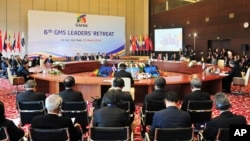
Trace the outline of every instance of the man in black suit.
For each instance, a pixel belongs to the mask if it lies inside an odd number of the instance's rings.
[[[202,82],[199,78],[196,78],[192,79],[190,83],[191,87],[191,91],[193,92],[190,93],[185,95],[183,99],[183,104],[182,102],[181,110],[187,111],[188,101],[192,100],[193,101],[207,100],[211,100],[210,95],[210,94],[201,90],[202,86]]]
[[[125,85],[125,83],[123,79],[118,77],[113,80],[113,88],[112,88],[108,91],[115,93],[116,93],[116,95],[118,103],[121,102],[127,102],[125,101],[129,102],[130,106],[130,114],[134,115],[135,109],[135,105],[132,97],[130,93],[128,92],[122,92],[122,89]],[[105,107],[105,101],[102,101],[101,107]],[[134,116],[130,118],[130,123],[132,123],[134,119]],[[105,96],[106,95],[102,96],[105,97]]]
[[[123,77],[130,78],[131,82],[131,85],[135,84],[134,83],[134,81],[132,77],[131,73],[127,72],[126,69],[126,64],[122,63],[119,65],[119,67],[120,71],[116,72],[115,71],[114,77]]]
[[[45,101],[45,106],[48,112],[48,114],[35,117],[33,119],[31,123],[31,127],[33,128],[44,129],[54,129],[63,128],[67,128],[69,129],[70,139],[72,141],[76,141],[80,140],[81,136],[82,136],[80,128],[80,124],[76,123],[74,126],[70,118],[64,117],[58,115],[60,111],[61,103],[62,105],[62,100],[60,96],[56,94],[51,94],[53,95],[48,96]]]
[[[64,91],[59,92],[59,94],[63,100],[63,102],[78,101],[84,101],[84,99],[82,93],[78,91],[76,91],[72,89],[75,85],[75,80],[73,76],[67,76],[64,80],[63,82],[65,89]]]
[[[231,71],[228,72],[228,76],[224,77],[222,80],[222,87],[224,92],[231,93],[231,84],[233,80],[233,77],[242,77],[241,72],[239,65],[239,63],[238,65],[235,61],[231,60],[229,62],[229,67],[231,67]]]
[[[156,112],[154,115],[152,125],[150,132],[150,136],[154,136],[155,128],[178,128],[187,127],[191,127],[191,118],[188,112],[183,111],[178,109],[179,104],[180,100],[178,93],[172,91],[168,91],[166,95],[164,100],[166,105],[166,109],[161,110]]]
[[[94,111],[93,116],[93,126],[104,127],[118,127],[129,126],[129,118],[125,110],[118,108],[116,104],[117,104],[117,94],[119,94],[119,92],[117,91],[108,91],[103,98],[103,102],[104,102],[106,106],[101,108]]]
[[[24,88],[25,86],[25,92],[21,93],[17,95],[16,96],[16,100],[17,102],[24,101],[45,101],[45,99],[46,97],[44,92],[35,92],[35,90],[36,82],[33,80],[29,80],[25,83]]]
[[[202,134],[203,134],[203,137],[207,140],[215,140],[218,133],[218,129],[221,128],[229,128],[230,125],[247,125],[247,122],[245,117],[241,115],[237,115],[233,114],[230,110],[231,105],[228,99],[224,93],[220,92],[218,92],[215,96],[215,101],[216,109],[220,110],[220,115],[212,119],[206,123],[206,127]]]
[[[44,64],[51,64],[49,65],[53,64],[54,60],[52,59],[52,55],[49,55],[49,57],[45,59]]]
[[[30,78],[29,75],[30,74],[29,71],[28,66],[29,68],[28,63],[29,62],[22,62],[22,64],[19,68],[18,66],[17,73],[16,71],[17,76],[24,77],[25,82],[28,82],[26,81]]]
[[[142,110],[144,113],[145,109],[145,104],[148,102],[160,102],[164,103],[164,99],[166,94],[165,88],[166,84],[166,80],[162,77],[158,77],[157,79],[156,77],[154,84],[154,88],[155,90],[151,93],[146,95],[144,99],[144,104]]]

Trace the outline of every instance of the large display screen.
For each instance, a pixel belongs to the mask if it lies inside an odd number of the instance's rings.
[[[175,51],[180,51],[178,50],[182,49],[183,43],[183,28],[179,27],[181,28],[171,28],[159,29],[155,29],[154,33],[155,51],[170,51],[174,52]]]

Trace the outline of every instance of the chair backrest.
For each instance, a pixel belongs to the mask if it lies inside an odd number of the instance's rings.
[[[130,137],[129,132],[129,127],[91,127],[90,130],[90,140],[93,141],[97,140],[100,141],[118,141],[116,140],[123,141],[128,141]]]
[[[9,81],[11,85],[20,85],[25,83],[24,77],[21,77],[13,76],[10,70],[10,68],[7,68],[7,72]]]
[[[210,120],[211,119],[213,102],[210,100],[202,100],[198,101],[188,101],[187,111],[190,113],[191,118],[191,122],[194,123],[202,123]]]
[[[130,92],[131,88],[131,82],[130,78],[128,78],[122,77],[122,78],[124,81],[125,85],[122,90],[124,92]],[[113,86],[113,82],[115,78],[112,78],[111,83],[112,87]]]
[[[166,106],[164,102],[163,101],[161,102],[146,102],[145,109],[144,119],[145,125],[152,125],[152,123],[153,117],[155,112],[166,108]]]
[[[69,117],[69,118],[73,118],[75,119],[74,123],[78,123],[83,127],[81,128],[85,129],[89,122],[88,118],[87,101],[75,101],[73,102],[64,102],[62,103],[61,112],[62,116]]]
[[[33,118],[33,117],[41,115],[45,115],[46,114],[45,105],[44,107],[44,102],[42,101],[21,101],[17,102],[17,104],[18,110],[20,114],[21,123],[22,125],[26,124],[30,124]]]
[[[30,141],[68,141],[70,140],[70,136],[69,133],[68,128],[51,129],[40,129],[30,128],[29,131],[29,137]]]
[[[0,141],[9,141],[9,137],[6,127],[0,127]]]
[[[155,133],[154,140],[157,141],[177,141],[177,140],[179,141],[184,140],[182,141],[186,140],[185,141],[191,140],[189,141],[193,140],[194,132],[194,128],[192,127],[186,127],[184,128],[157,128],[155,129]]]
[[[218,141],[229,141],[230,132],[229,134],[229,128],[219,128],[216,139]]]
[[[248,84],[248,83],[250,75],[250,68],[248,68],[246,74],[244,78],[245,79],[244,84],[246,87]]]

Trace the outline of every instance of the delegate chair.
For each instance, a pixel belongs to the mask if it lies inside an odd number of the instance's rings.
[[[9,79],[11,85],[16,86],[16,90],[15,93],[17,94],[19,92],[18,87],[18,85],[24,85],[25,84],[25,80],[24,77],[19,77],[15,75],[12,75],[11,70],[10,72],[10,68],[7,68],[8,79]]]
[[[40,129],[30,128],[29,131],[29,137],[30,141],[70,141],[68,128],[51,129]]]
[[[26,124],[31,124],[31,122],[33,118],[33,117],[41,115],[45,115],[46,114],[45,105],[44,107],[44,102],[42,101],[21,101],[17,102],[17,104],[18,110],[20,114],[21,124],[22,126]]]
[[[194,137],[194,128],[192,127],[186,127],[184,128],[156,128],[155,130],[154,141],[182,141],[180,140],[185,141],[192,141]],[[146,140],[146,141],[150,141],[150,139],[148,134],[147,132],[145,136]]]
[[[82,126],[81,127],[84,134],[87,130],[87,128],[86,128],[89,123],[87,106],[87,102],[85,101],[78,101],[76,102],[64,102],[62,103],[61,112],[62,116],[68,117],[72,119],[76,119],[74,121],[74,123],[78,123]]]
[[[191,119],[192,124],[194,124],[196,130],[200,130],[204,129],[205,125],[205,123],[211,119],[212,113],[212,107],[213,102],[210,100],[204,100],[200,101],[188,101],[188,104],[187,111],[190,113]]]
[[[129,127],[92,127],[91,126],[90,131],[89,141],[131,141],[129,140],[133,141],[133,131],[130,136],[130,134]]]
[[[239,86],[239,91],[235,92],[231,92],[234,94],[243,94],[243,93],[241,89],[242,86],[247,86],[248,84],[250,73],[250,68],[248,68],[247,71],[246,75],[243,77],[233,77],[233,83],[232,81],[233,85],[238,86]]]
[[[219,128],[218,133],[216,138],[218,138],[215,140],[220,141],[229,141],[229,135],[230,137],[229,128]]]
[[[134,119],[134,115],[132,114],[130,114],[130,102],[128,101],[123,101],[125,102],[121,102],[117,103],[117,106],[122,109],[126,111],[127,114],[130,122],[131,121]]]
[[[146,128],[148,125],[152,125],[153,117],[155,112],[166,108],[166,106],[164,102],[147,102],[145,105],[145,109],[144,113],[141,109],[141,127],[142,125],[141,129],[142,131],[140,132],[144,133],[146,130]]]
[[[0,127],[0,141],[9,141],[9,137],[6,127]]]
[[[131,82],[130,78],[128,78],[122,77],[122,78],[124,81],[125,85],[122,89],[123,92],[129,92],[131,95],[134,101],[134,89],[135,88],[131,87]],[[115,78],[112,78],[111,82],[111,86],[113,86],[113,82]]]

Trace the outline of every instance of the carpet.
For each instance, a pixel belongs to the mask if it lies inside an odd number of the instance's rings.
[[[15,90],[16,90],[16,86],[12,86],[7,79],[0,78],[0,99],[3,103],[4,101],[5,108],[5,112],[6,118],[13,120],[16,124],[19,124],[20,120],[18,111],[16,109],[16,95],[12,93],[14,89]],[[232,105],[231,111],[236,114],[244,115],[247,119],[248,124],[250,124],[250,86],[246,86],[248,87],[242,87],[243,91],[248,93],[249,94],[241,95],[237,95],[227,94],[230,101]],[[141,103],[136,103],[135,119],[133,123],[134,140],[137,141],[142,141],[142,137],[140,135],[140,109],[142,105]],[[218,116],[219,112],[219,111],[215,109],[215,105],[213,108],[212,117],[214,117]],[[91,106],[91,102],[89,106],[90,115],[92,115],[92,113],[91,109],[93,109]],[[24,125],[23,129],[27,132],[28,127]],[[18,86],[18,90],[23,90],[23,86]],[[231,86],[233,90],[237,89],[235,86]],[[214,99],[214,95],[211,95],[212,100]]]

